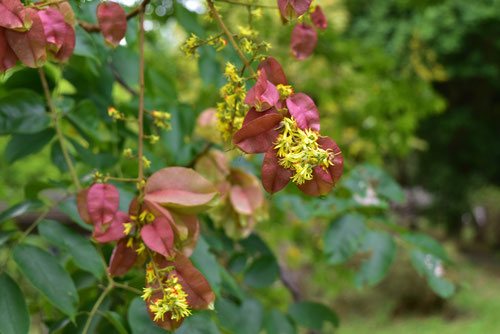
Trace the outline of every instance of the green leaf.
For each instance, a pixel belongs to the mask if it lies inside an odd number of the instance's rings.
[[[164,330],[154,324],[154,323],[150,318],[147,312],[145,302],[141,298],[137,297],[130,304],[127,315],[132,334],[145,334],[143,333],[151,334],[165,334]]]
[[[444,298],[448,298],[454,294],[455,290],[455,285],[443,277],[444,273],[444,268],[440,259],[431,254],[427,254],[418,250],[413,250],[411,253],[411,260],[412,264],[418,273],[426,278],[429,285],[435,293]]]
[[[39,95],[32,91],[23,89],[11,91],[7,96],[0,98],[0,135],[11,134],[31,134],[39,132],[47,128],[50,123],[50,119],[45,110],[44,100]]]
[[[22,292],[14,280],[11,279],[5,272],[0,275],[0,311],[0,333],[5,334],[24,334],[29,332],[30,319],[27,306]]]
[[[367,164],[365,165],[361,165],[352,170],[347,179],[343,183],[347,188],[362,200],[368,201],[370,199],[369,205],[373,205],[376,206],[380,204],[379,196],[388,200],[400,203],[404,201],[405,195],[401,188],[392,177],[380,168]],[[375,197],[369,193],[375,191]]]
[[[178,2],[175,2],[174,7],[175,12],[175,16],[180,25],[190,34],[193,33],[203,38],[205,34],[203,27],[199,24],[198,19],[198,15],[195,13],[190,11]]]
[[[68,113],[67,117],[75,127],[87,140],[97,142],[95,143],[116,142],[116,139],[106,127],[104,122],[103,115],[97,108],[95,104],[90,100],[81,100],[75,107],[75,108]]]
[[[273,311],[267,313],[265,321],[265,328],[267,333],[270,334],[278,333],[283,334],[293,334],[298,333],[294,325],[286,315],[275,309],[271,310]]]
[[[224,298],[217,299],[215,308],[218,319],[219,318],[221,326],[227,329],[230,333],[247,334],[259,334],[262,325],[263,313],[262,305],[257,301],[253,299],[245,299],[241,305],[238,305]]]
[[[98,279],[102,277],[105,269],[103,263],[99,254],[88,238],[81,235],[60,223],[52,220],[44,220],[38,227],[40,234],[46,239],[71,255],[75,263],[78,267],[91,273]]]
[[[54,130],[49,128],[37,133],[31,134],[18,134],[13,135],[11,139],[8,143],[5,152],[5,159],[8,163],[12,163],[17,160],[38,152],[44,148],[52,139],[55,133]]]
[[[260,288],[268,286],[272,284],[279,276],[280,269],[274,256],[270,254],[266,255],[260,256],[253,261],[248,268],[245,273],[244,282],[252,287]]]
[[[360,287],[366,285],[373,286],[382,280],[387,273],[394,259],[396,251],[396,245],[391,235],[383,232],[374,232],[372,231],[368,233],[363,241],[363,246],[362,251],[367,252],[370,254],[368,259],[363,261],[360,269],[355,278],[356,284]]]
[[[117,313],[112,311],[106,311],[102,313],[102,314],[108,321],[116,330],[118,334],[128,334],[128,333],[123,323],[123,320],[120,314]]]
[[[294,304],[290,306],[289,310],[289,314],[295,322],[300,325],[307,328],[317,330],[321,330],[325,323],[330,323],[336,327],[339,325],[339,320],[336,314],[329,308],[322,304],[313,302],[309,302],[299,302]]]
[[[70,217],[72,221],[76,223],[81,227],[86,230],[90,231],[92,230],[92,226],[83,222],[79,215],[75,197],[70,197],[65,200],[59,203],[58,208],[64,213]]]
[[[333,221],[325,235],[324,240],[324,251],[329,257],[328,261],[332,264],[339,264],[344,262],[357,252],[361,244],[362,238],[366,232],[365,219],[362,215],[355,213],[349,213]]]
[[[193,253],[190,258],[193,263],[200,271],[205,277],[216,294],[216,295],[220,295],[221,278],[220,267],[214,255],[210,252],[209,247],[203,237],[199,237],[196,247]]]
[[[408,233],[403,235],[402,234],[402,238],[413,245],[413,246],[418,247],[421,251],[425,253],[429,253],[439,258],[444,261],[449,262],[449,258],[445,250],[439,242],[427,235],[422,233]]]
[[[74,319],[76,315],[78,300],[78,295],[74,284],[70,276],[58,262],[54,256],[37,247],[29,245],[17,245],[13,251],[13,258],[26,278],[30,281],[32,285],[44,295],[49,301],[53,305],[63,313]]]
[[[43,202],[36,200],[28,200],[13,206],[0,213],[0,224],[8,220],[13,219],[17,217],[25,214],[29,212],[40,211],[44,206]]]
[[[182,325],[175,333],[178,334],[221,334],[217,327],[210,315],[210,311],[200,311],[202,312],[197,312],[185,320]]]

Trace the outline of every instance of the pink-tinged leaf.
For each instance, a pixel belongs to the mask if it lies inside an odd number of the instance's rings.
[[[40,67],[46,60],[46,46],[44,30],[42,22],[36,10],[32,8],[27,8],[23,10],[25,14],[32,22],[30,30],[25,32],[20,32],[12,30],[6,30],[6,35],[8,43],[20,61],[29,67]]]
[[[276,155],[276,151],[271,147],[265,154],[262,166],[262,183],[266,191],[271,194],[275,193],[283,189],[289,182],[293,174],[291,170],[286,169],[279,165],[278,158]]]
[[[230,190],[229,197],[231,204],[236,212],[246,215],[252,215],[259,207],[263,205],[264,197],[258,180],[252,175],[242,170],[234,169],[230,175],[230,179],[232,186]]]
[[[70,58],[75,48],[76,39],[75,32],[74,28],[70,25],[66,23],[66,33],[64,38],[63,43],[59,51],[54,55],[55,59],[56,59],[61,62],[64,62]]]
[[[304,193],[311,196],[320,196],[328,194],[330,192],[334,185],[333,179],[328,170],[324,170],[322,167],[318,166],[313,169],[313,179],[309,180],[298,186],[299,189]]]
[[[262,153],[267,151],[272,146],[278,135],[278,131],[276,130],[284,116],[277,113],[269,113],[246,123],[241,129],[234,134],[233,139],[233,143],[246,153]]]
[[[291,96],[286,100],[286,104],[291,116],[296,120],[298,127],[304,130],[309,129],[316,131],[320,131],[320,123],[318,110],[314,102],[308,95],[302,93],[298,93]]]
[[[272,57],[268,57],[258,65],[258,69],[265,72],[268,80],[272,83],[277,86],[278,84],[287,85],[288,83],[284,72],[282,67],[276,59]]]
[[[127,23],[126,14],[123,8],[117,3],[110,1],[105,2],[101,2],[97,7],[97,18],[98,22],[101,32],[104,37],[106,42],[111,46],[116,47],[124,37],[126,32],[127,27]]]
[[[313,52],[316,46],[318,38],[316,30],[310,26],[305,24],[297,24],[294,28],[292,32],[291,39],[291,45],[292,55],[299,60],[303,60],[310,56]]]
[[[210,206],[210,202],[217,196],[216,188],[207,180],[195,171],[191,169],[180,167],[172,167],[162,169],[153,174],[148,180],[145,187],[145,199],[152,202],[156,202],[170,209],[179,211],[182,213],[194,214],[205,210]]]
[[[11,68],[15,65],[18,59],[8,43],[5,34],[5,29],[0,27],[0,73],[2,73]]]
[[[342,175],[343,171],[343,156],[339,147],[333,140],[328,137],[320,137],[317,142],[321,148],[332,151],[333,157],[329,160],[331,160],[332,164],[328,169],[335,185],[337,183]]]
[[[48,9],[38,11],[38,14],[43,25],[46,41],[48,47],[53,53],[57,53],[60,49],[65,39],[66,35],[67,25],[62,14],[58,10],[51,8],[46,8]]]
[[[312,0],[278,0],[278,5],[281,15],[285,20],[289,20],[295,17],[300,16],[307,12],[311,4]]]
[[[106,243],[119,240],[125,237],[124,228],[124,224],[128,222],[129,218],[128,214],[124,213],[125,212],[118,211],[115,216],[111,222],[105,225],[96,225],[94,229],[94,233],[93,235],[94,239],[100,243]]]
[[[103,225],[109,223],[114,219],[119,207],[119,193],[115,186],[111,184],[106,184],[96,183],[89,188],[87,194],[87,208],[90,218],[94,225]]]
[[[142,239],[148,248],[167,257],[171,256],[171,253],[173,249],[174,239],[174,234],[172,229],[171,224],[165,217],[158,217],[152,222],[142,227],[141,231],[141,235]]]
[[[205,110],[198,116],[196,124],[195,131],[196,136],[200,137],[210,142],[217,143],[221,141],[221,136],[217,128],[217,120],[216,109],[210,108]]]
[[[77,200],[77,208],[80,216],[83,221],[88,224],[92,224],[92,221],[89,214],[87,204],[87,197],[88,189],[84,189],[79,192],[78,192],[76,200]]]
[[[20,0],[2,0],[0,3],[0,26],[8,29],[17,30],[24,30],[25,26],[22,13],[24,8]]]
[[[111,276],[120,276],[125,274],[133,267],[136,262],[137,258],[137,254],[134,246],[130,247],[127,247],[127,240],[126,238],[119,241],[115,247],[112,254],[110,261],[108,270]]]
[[[170,261],[163,257],[158,256],[154,258],[158,268],[164,268],[168,266],[172,266],[176,269],[170,271],[168,275],[176,275],[185,292],[187,293],[187,299],[189,307],[194,310],[207,309],[215,301],[215,296],[208,282],[202,274],[198,271],[187,257],[180,253],[177,253],[174,260]]]
[[[310,15],[311,20],[315,26],[319,29],[324,30],[327,28],[327,20],[320,6],[318,4],[315,9]]]
[[[245,103],[254,108],[258,111],[262,111],[267,110],[276,105],[279,99],[279,93],[276,87],[271,82],[267,80],[266,71],[259,71],[259,75],[256,83],[248,92],[245,98]]]

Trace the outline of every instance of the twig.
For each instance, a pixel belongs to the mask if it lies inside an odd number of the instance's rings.
[[[132,95],[136,97],[139,95],[138,92],[128,85],[120,74],[115,67],[111,64],[109,64],[110,67],[114,77],[117,82],[128,92]]]
[[[144,97],[145,91],[144,68],[144,45],[145,41],[144,16],[144,12],[145,4],[150,0],[145,0],[139,8],[141,9],[139,13],[139,104],[138,125],[139,129],[138,138],[138,178],[140,183],[144,178],[143,148],[144,132]]]
[[[92,321],[97,313],[98,310],[107,295],[111,292],[114,287],[114,283],[110,282],[106,287],[104,291],[101,294],[96,302],[93,306],[86,321],[85,325],[83,329],[82,334],[87,334],[90,327]]]
[[[47,104],[54,121],[54,125],[56,132],[57,138],[59,142],[64,158],[66,164],[74,184],[77,190],[81,190],[81,185],[66,146],[64,136],[61,128],[59,115],[53,103],[51,96],[49,87],[46,78],[45,74],[42,68],[38,68],[40,78],[43,88]]]
[[[282,266],[280,266],[280,279],[285,287],[288,289],[291,294],[294,301],[295,302],[301,301],[302,297],[300,291],[300,289],[291,281],[289,277],[286,269]]]
[[[249,7],[259,8],[274,9],[278,9],[278,7],[274,5],[270,5],[264,4],[254,3],[244,2],[233,0],[215,0],[218,2],[223,2],[231,4]]]
[[[244,67],[249,69],[249,70],[254,77],[256,74],[249,62],[235,40],[232,33],[228,29],[222,19],[216,8],[215,8],[213,0],[207,0],[207,4],[209,8],[210,13],[231,43],[236,52],[243,63]]]

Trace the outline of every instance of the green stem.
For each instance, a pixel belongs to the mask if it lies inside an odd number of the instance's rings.
[[[278,7],[274,5],[270,5],[255,3],[245,2],[233,0],[215,0],[218,2],[223,2],[235,5],[250,7],[260,8],[273,9],[278,9]]]
[[[97,313],[98,310],[102,303],[106,297],[112,290],[114,287],[114,282],[111,281],[106,287],[101,294],[98,299],[93,306],[90,312],[84,327],[82,334],[87,334],[89,330],[92,321]]]
[[[234,38],[233,35],[226,26],[216,8],[215,8],[213,0],[207,0],[207,3],[210,13],[226,36],[229,40],[242,62],[243,62],[244,68],[248,68],[252,75],[255,76],[257,75],[251,66],[248,60]]]
[[[47,104],[54,122],[54,126],[56,131],[56,135],[60,145],[66,165],[67,165],[69,172],[73,181],[73,183],[78,191],[82,188],[79,180],[74,166],[65,143],[65,139],[62,130],[60,122],[60,116],[55,107],[52,100],[49,87],[47,81],[45,74],[42,68],[38,68],[40,78],[44,92]]]
[[[140,6],[141,9],[139,13],[139,104],[138,125],[139,129],[138,138],[138,179],[140,183],[144,178],[143,150],[144,130],[144,96],[145,92],[144,71],[144,41],[145,37],[144,22],[144,6]]]

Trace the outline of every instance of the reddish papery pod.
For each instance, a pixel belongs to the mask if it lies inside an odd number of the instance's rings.
[[[68,2],[59,2],[57,3],[51,4],[50,7],[51,8],[57,9],[63,16],[66,23],[68,23],[71,27],[75,26],[76,22],[75,15],[73,10],[71,6]]]
[[[276,105],[279,99],[279,94],[277,88],[271,82],[267,80],[266,71],[259,71],[259,75],[256,83],[248,92],[245,98],[244,102],[258,111],[263,111],[267,110]]]
[[[79,191],[76,198],[77,202],[77,208],[80,216],[83,221],[88,224],[92,224],[92,221],[89,214],[87,204],[87,199],[88,189],[84,189],[80,191]]]
[[[143,226],[141,230],[141,237],[144,242],[148,248],[154,251],[167,257],[171,256],[173,250],[174,240],[174,234],[171,226],[172,222],[169,222],[164,216],[160,216],[155,218],[152,222]]]
[[[106,1],[108,2],[103,2],[98,5],[96,13],[99,27],[103,36],[108,44],[114,47],[116,47],[124,37],[126,32],[127,26],[127,21],[126,14],[123,8],[117,3],[110,1]]]
[[[269,81],[275,85],[279,85],[280,84],[284,85],[288,85],[287,79],[282,67],[276,59],[272,57],[268,57],[258,65],[258,69],[265,72]]]
[[[0,73],[2,73],[16,65],[17,60],[17,57],[11,48],[7,41],[5,34],[5,29],[0,27]]]
[[[27,8],[23,10],[26,16],[32,21],[31,28],[25,32],[20,32],[12,30],[6,30],[5,32],[8,43],[20,61],[29,67],[40,67],[46,60],[46,46],[44,30],[42,22],[36,10],[32,8]]]
[[[65,39],[67,27],[67,23],[65,21],[63,16],[60,12],[55,9],[51,8],[46,8],[48,9],[38,11],[38,14],[42,22],[46,39],[46,42],[50,51],[56,54],[60,49]]]
[[[195,169],[201,174],[209,180],[215,183],[218,189],[217,184],[224,181],[230,172],[229,166],[229,162],[225,154],[218,150],[212,149],[197,160],[195,165]]]
[[[119,240],[125,237],[124,228],[124,224],[128,222],[129,218],[128,214],[124,213],[125,212],[118,211],[111,222],[105,225],[96,225],[94,231],[93,236],[95,240],[101,243],[105,243]]]
[[[325,16],[320,6],[316,6],[314,11],[310,14],[310,17],[312,22],[318,29],[325,30],[327,27],[327,21]]]
[[[196,124],[195,131],[196,136],[200,137],[210,142],[216,143],[220,142],[221,138],[219,131],[217,129],[217,120],[216,109],[210,108],[205,110],[198,116]]]
[[[74,49],[75,49],[76,39],[74,28],[70,25],[66,23],[66,32],[63,43],[59,51],[54,55],[55,59],[61,62],[63,62],[69,59],[73,53]]]
[[[265,189],[268,193],[272,194],[281,190],[288,184],[293,174],[291,170],[283,168],[279,163],[278,157],[276,155],[276,151],[272,148],[265,154],[262,166],[262,183]]]
[[[17,30],[21,31],[29,29],[31,22],[29,18],[25,24],[24,7],[20,0],[2,0],[0,3],[0,26],[8,29]]]
[[[197,243],[199,236],[200,231],[200,227],[199,222],[197,216],[193,215],[185,215],[174,213],[173,215],[176,227],[177,227],[178,235],[179,236],[175,241],[177,249],[181,250],[185,256],[189,256],[193,253]]]
[[[178,277],[179,281],[187,295],[188,304],[190,308],[196,310],[207,309],[212,306],[215,299],[215,295],[212,290],[208,282],[202,274],[198,271],[187,257],[180,253],[176,253],[175,260],[171,261],[159,256],[155,257],[155,262],[158,268],[165,268],[172,265],[175,269],[170,272],[169,276],[174,275]]]
[[[96,183],[89,188],[87,194],[87,208],[89,216],[93,224],[98,226],[109,223],[112,221],[119,208],[119,193],[115,186],[111,184]]]
[[[262,153],[267,151],[272,146],[278,134],[277,128],[284,117],[272,108],[270,111],[266,111],[262,116],[254,118],[250,116],[253,119],[244,123],[243,127],[234,134],[232,143],[246,153]],[[246,114],[256,113],[254,109],[252,109]]]
[[[317,31],[312,27],[308,25],[304,24],[297,24],[294,28],[292,32],[291,39],[291,45],[292,55],[299,60],[303,60],[310,56],[313,52],[316,46],[318,38],[317,35]]]
[[[258,181],[254,176],[239,169],[233,169],[230,176],[230,181],[232,185],[229,194],[230,201],[236,212],[246,215],[252,215],[263,204],[264,200],[261,188]]]
[[[296,120],[297,126],[303,130],[310,129],[316,131],[320,131],[320,123],[318,110],[313,100],[307,95],[303,93],[297,93],[287,98],[286,103],[288,109],[291,116]]]
[[[137,260],[137,253],[135,250],[135,242],[128,246],[128,242],[127,237],[119,241],[115,247],[112,254],[109,265],[108,269],[109,273],[113,276],[120,276],[125,274],[133,267]]]
[[[322,137],[318,139],[318,143],[321,148],[329,150],[332,155],[330,160],[334,164],[325,169],[319,166],[315,167],[313,171],[313,179],[309,180],[298,186],[299,189],[306,194],[312,196],[319,196],[328,194],[341,177],[343,169],[343,158],[339,148],[334,141],[327,137]]]
[[[281,15],[283,19],[288,20],[292,19],[292,18],[300,16],[307,12],[311,4],[312,0],[278,0],[278,5]]]
[[[185,214],[195,214],[204,211],[210,207],[210,203],[214,200],[217,195],[215,187],[207,180],[195,171],[191,169],[180,167],[170,167],[159,170],[155,173],[147,180],[145,188],[145,200],[157,203],[169,209],[175,210]]]

